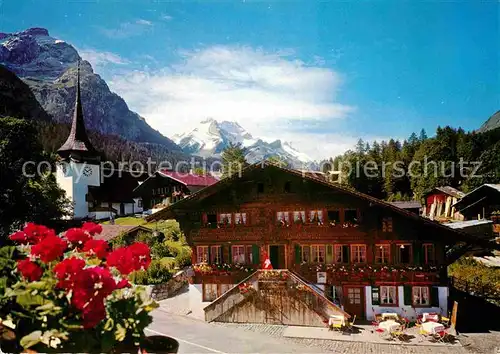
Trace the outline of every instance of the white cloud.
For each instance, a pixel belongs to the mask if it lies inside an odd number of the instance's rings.
[[[105,66],[109,64],[122,65],[128,64],[129,61],[112,52],[102,51],[95,50],[95,49],[88,48],[86,49],[79,49],[78,51],[82,58],[90,62],[93,67],[100,67]]]
[[[136,22],[136,24],[150,26],[154,24],[151,21],[143,19],[138,19]]]
[[[150,30],[153,25],[153,22],[143,19],[139,19],[134,22],[126,22],[122,23],[116,28],[106,28],[100,27],[99,29],[101,33],[107,37],[114,39],[119,39],[126,38],[142,34],[143,33],[148,30]]]
[[[352,147],[357,139],[343,136],[336,129],[311,133],[309,128],[307,133],[301,132],[301,128],[306,129],[317,123],[333,122],[322,126],[335,126],[335,121],[344,118],[356,109],[336,101],[336,95],[342,84],[342,76],[333,70],[321,67],[319,58],[315,58],[317,66],[309,66],[294,57],[291,51],[272,53],[248,47],[213,46],[202,50],[182,52],[177,63],[158,71],[136,71],[114,76],[109,83],[113,90],[122,95],[131,108],[146,118],[153,127],[168,136],[194,128],[199,122],[207,117],[223,120],[236,121],[255,136],[290,141],[298,149],[315,158],[324,158]]]

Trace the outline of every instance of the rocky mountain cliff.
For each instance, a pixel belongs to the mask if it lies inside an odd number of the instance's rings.
[[[21,32],[10,34],[0,33],[0,63],[4,65],[27,83],[42,106],[55,122],[62,123],[69,123],[74,105],[76,89],[76,70],[77,62],[81,59],[74,47],[64,41],[51,37],[46,29],[40,28],[32,28]],[[180,151],[179,147],[169,139],[148,125],[144,118],[129,110],[124,100],[119,96],[111,91],[104,80],[98,75],[94,73],[90,64],[86,61],[81,61],[81,92],[86,126],[88,130],[94,130],[103,134],[117,135],[131,141],[161,144],[173,151]]]
[[[48,121],[51,119],[41,106],[28,86],[12,72],[0,65],[0,117],[7,117],[9,116],[17,118],[31,119],[33,118],[39,121]]]
[[[498,128],[500,128],[500,111],[498,111],[490,117],[478,130],[478,132],[484,132]]]
[[[189,132],[173,136],[172,138],[185,152],[206,157],[219,157],[223,150],[230,144],[240,144],[244,149],[247,162],[254,163],[271,157],[275,157],[287,163],[292,167],[314,169],[317,165],[311,158],[293,148],[289,143],[278,140],[271,142],[267,142],[261,139],[254,137],[236,122],[225,121],[219,122],[211,118],[209,118],[199,123],[196,129]]]

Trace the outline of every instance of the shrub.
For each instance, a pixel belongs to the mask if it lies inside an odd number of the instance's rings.
[[[192,261],[192,251],[190,247],[188,246],[182,246],[179,251],[175,258],[176,264],[179,268],[185,267],[186,266],[191,265]]]
[[[137,285],[148,285],[161,284],[166,282],[172,278],[170,270],[166,265],[162,263],[162,260],[152,260],[152,261],[147,271],[136,271],[131,274],[131,282]]]

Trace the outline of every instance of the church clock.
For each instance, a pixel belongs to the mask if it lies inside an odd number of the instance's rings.
[[[88,166],[86,166],[83,171],[83,175],[87,177],[91,176],[92,174],[92,168]]]

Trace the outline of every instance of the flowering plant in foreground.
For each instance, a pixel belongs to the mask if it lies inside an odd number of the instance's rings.
[[[70,229],[60,235],[46,227],[29,223],[23,229],[11,235],[10,239],[17,244],[17,259],[10,274],[10,280],[6,280],[0,290],[0,329],[7,329],[15,343],[15,349],[33,348],[38,351],[47,352],[55,349],[70,352],[108,352],[122,345],[132,345],[137,346],[144,337],[144,328],[153,321],[149,313],[158,305],[147,296],[144,287],[132,287],[127,278],[130,273],[138,270],[147,269],[151,261],[150,250],[146,244],[137,243],[111,251],[106,241],[94,239],[94,235],[99,234],[102,230],[101,226],[93,223],[84,223],[82,227]]]

